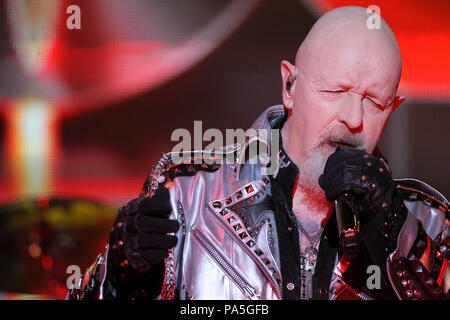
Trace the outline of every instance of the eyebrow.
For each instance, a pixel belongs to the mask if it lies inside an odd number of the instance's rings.
[[[378,104],[384,107],[388,107],[391,103],[391,99],[387,98],[388,99],[384,99],[379,96],[369,89],[365,90],[363,94],[368,97]],[[341,88],[347,90],[351,88],[353,88],[352,87],[351,83],[341,79],[340,79],[334,83],[330,82],[325,85],[327,87],[332,87]]]
[[[390,99],[388,98],[384,99],[375,94],[369,90],[368,90],[366,91],[365,92],[365,96],[366,96],[370,98],[374,101],[382,106],[386,107],[389,106],[390,102]]]
[[[389,98],[385,99],[381,98],[380,96],[375,93],[369,88],[363,92],[363,95],[368,97],[372,99],[375,102],[382,106],[388,106],[390,101],[389,102]],[[337,82],[335,85],[338,87],[345,89],[348,89],[352,87],[350,83],[341,80],[341,82]]]

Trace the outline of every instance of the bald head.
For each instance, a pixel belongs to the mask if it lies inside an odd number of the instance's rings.
[[[366,8],[351,6],[345,6],[330,11],[321,17],[313,26],[305,39],[300,46],[296,55],[296,66],[307,65],[313,59],[317,59],[319,54],[331,57],[335,54],[354,58],[356,54],[364,56],[371,59],[375,57],[388,58],[396,74],[401,74],[401,57],[398,44],[392,31],[386,22],[381,17],[377,15],[380,21],[380,28],[371,30],[368,26],[368,19],[373,13],[368,14]]]

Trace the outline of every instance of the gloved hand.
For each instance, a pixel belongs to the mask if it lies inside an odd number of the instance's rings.
[[[394,194],[395,184],[383,162],[374,156],[358,149],[343,146],[337,148],[335,152],[328,158],[323,174],[319,177],[319,184],[324,191],[328,201],[333,201],[339,198],[346,192],[352,194],[360,206],[372,216],[386,212],[391,206]],[[360,217],[362,223],[370,217]],[[353,207],[356,204],[348,204]]]
[[[169,220],[168,217],[171,211],[170,198],[168,190],[164,187],[160,187],[156,192],[153,197],[142,197],[132,200],[124,207],[120,209],[110,236],[109,244],[110,248],[110,260],[119,282],[128,284],[138,282],[148,275],[146,273],[152,273],[152,279],[157,279],[157,282],[162,282],[164,267],[164,260],[168,255],[168,250],[176,245],[177,237],[167,233],[175,233],[179,228],[179,222],[175,220]]]

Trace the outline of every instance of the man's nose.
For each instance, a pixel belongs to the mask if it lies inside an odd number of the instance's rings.
[[[338,117],[338,121],[346,125],[350,132],[358,132],[362,130],[363,126],[363,100],[360,94],[349,92],[345,95],[348,96],[344,100],[340,106]]]

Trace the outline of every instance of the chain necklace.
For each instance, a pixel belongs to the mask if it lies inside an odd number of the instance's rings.
[[[305,229],[298,219],[297,220],[298,228],[302,234],[306,237],[309,242],[304,252],[300,251],[300,264],[301,282],[300,299],[304,300],[312,298],[312,278],[317,258],[318,252],[317,245],[324,230],[321,226],[320,229],[315,235],[310,235]]]
[[[298,219],[297,219],[299,230],[300,228],[301,233],[305,235],[305,236],[308,240],[311,243],[315,243],[320,237],[324,229],[321,226],[320,229],[316,234],[312,236],[305,230],[303,226]]]

